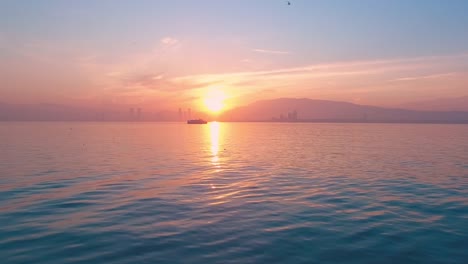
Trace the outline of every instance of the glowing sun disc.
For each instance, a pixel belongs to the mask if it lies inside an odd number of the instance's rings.
[[[219,90],[211,90],[207,95],[204,100],[205,105],[208,110],[214,112],[218,112],[222,110],[224,106],[224,101],[226,97],[224,93],[225,92],[223,92]]]

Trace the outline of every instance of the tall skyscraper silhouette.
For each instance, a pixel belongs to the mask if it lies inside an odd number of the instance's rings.
[[[137,108],[137,115],[136,116],[137,120],[140,120],[141,118],[142,113],[141,108]]]

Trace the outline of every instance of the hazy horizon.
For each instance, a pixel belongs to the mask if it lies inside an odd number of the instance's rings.
[[[439,111],[432,110],[406,109],[401,107],[393,108],[388,108],[335,101],[323,100],[317,100],[306,98],[279,98],[268,100],[261,100],[234,108],[217,112],[205,111],[195,108],[177,108],[157,110],[156,111],[130,105],[115,105],[111,108],[98,107],[94,108],[88,108],[55,104],[7,104],[0,102],[0,121],[143,121],[180,121],[184,122],[189,119],[197,119],[202,118],[208,121],[237,122],[267,121],[278,122],[332,122],[383,123],[449,123],[453,124],[468,123],[468,97],[463,97],[438,101],[420,102],[421,108],[428,104],[438,106]],[[447,107],[456,110],[446,110]]]
[[[468,36],[465,32],[468,19],[464,11],[468,9],[467,1],[346,1],[292,1],[291,6],[284,1],[133,1],[83,1],[71,3],[60,1],[7,1],[0,2],[0,101],[13,104],[34,104],[45,103],[111,109],[122,105],[152,111],[179,108],[218,113],[259,100],[289,97],[351,102],[363,105],[410,108],[413,103],[468,97]],[[423,110],[440,110],[437,103],[426,103]]]
[[[0,260],[9,264],[40,263],[80,264],[179,263],[208,264],[227,263],[344,263],[348,264],[401,263],[467,263],[468,235],[468,0],[25,0],[0,0],[0,239]]]

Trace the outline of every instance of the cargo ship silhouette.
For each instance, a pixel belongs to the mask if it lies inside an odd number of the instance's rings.
[[[206,121],[202,119],[194,119],[192,120],[187,120],[187,124],[207,124],[207,121]]]

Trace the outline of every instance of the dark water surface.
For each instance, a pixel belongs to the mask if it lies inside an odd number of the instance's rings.
[[[284,263],[468,263],[468,126],[461,125],[219,123],[204,125],[189,125],[178,123],[0,123],[0,263]]]

